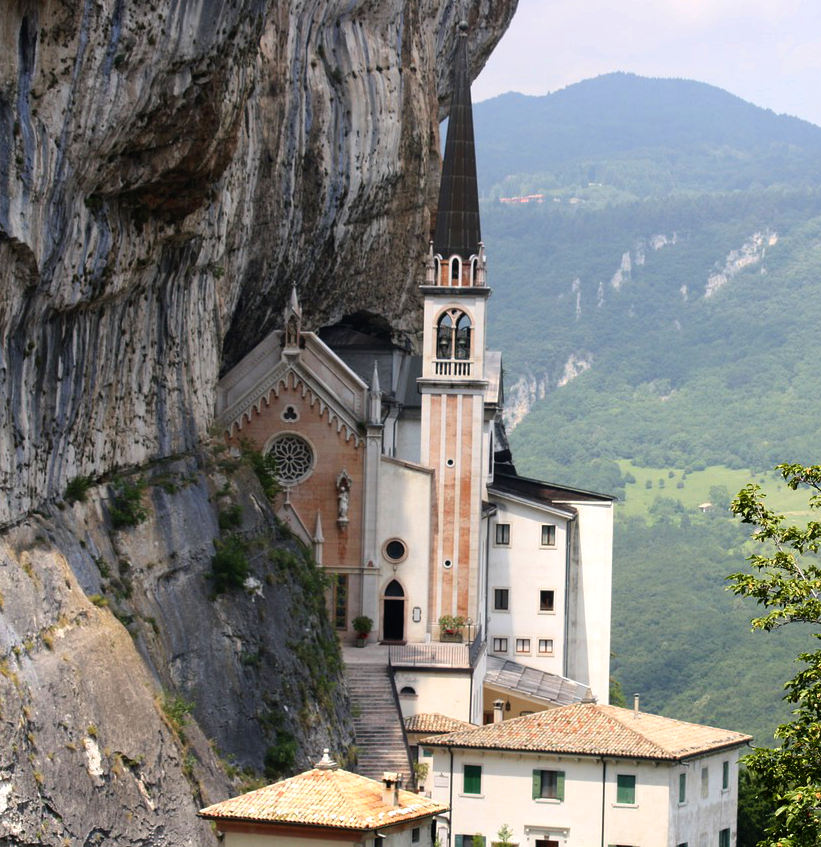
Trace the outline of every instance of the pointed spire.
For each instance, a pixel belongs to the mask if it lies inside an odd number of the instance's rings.
[[[318,544],[324,543],[324,537],[322,527],[321,519],[321,515],[319,510],[317,510],[316,516],[314,537],[313,538],[313,543]]]
[[[456,48],[452,97],[440,190],[434,242],[434,251],[445,258],[458,253],[464,260],[476,253],[481,239],[470,82],[468,59],[468,25],[463,20],[459,25],[458,43]]]
[[[375,358],[374,362],[371,387],[371,391],[374,393],[381,393],[378,370],[378,362]]]
[[[296,286],[294,283],[291,293],[288,304],[285,308],[283,316],[284,334],[284,353],[293,357],[299,353],[299,348],[302,318],[302,310],[298,300]]]

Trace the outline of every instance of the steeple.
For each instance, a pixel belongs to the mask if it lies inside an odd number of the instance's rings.
[[[459,32],[455,58],[453,91],[441,181],[433,251],[446,259],[458,253],[465,261],[478,252],[481,239],[470,82],[468,59],[468,25],[463,20],[459,25]]]

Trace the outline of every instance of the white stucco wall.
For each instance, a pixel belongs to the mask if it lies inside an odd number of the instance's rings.
[[[399,694],[403,717],[426,713],[440,713],[459,720],[470,721],[471,707],[471,673],[467,668],[461,671],[433,668],[397,668],[395,672],[395,682],[398,693],[406,686],[416,690],[416,697]]]
[[[405,591],[405,640],[423,642],[427,631],[429,596],[428,579],[431,550],[431,523],[432,473],[416,465],[382,456],[379,467],[379,491],[384,493],[377,505],[377,542],[380,574],[378,590],[378,634],[382,635],[382,596],[387,585],[395,578]],[[387,540],[397,538],[407,546],[407,557],[395,565],[384,556],[383,546]],[[420,608],[419,621],[413,621],[413,607]]]
[[[567,676],[589,684],[599,703],[609,703],[609,688],[613,531],[613,503],[580,501],[571,503],[579,512],[576,520],[578,549],[571,579],[571,603],[575,604],[569,611],[567,646]]]
[[[452,802],[452,834],[483,834],[490,844],[504,823],[513,828],[512,842],[532,847],[537,839],[553,839],[562,847],[589,847],[593,845],[626,844],[644,847],[673,847],[686,841],[694,847],[717,844],[720,829],[730,826],[735,845],[737,753],[711,755],[711,795],[706,801],[697,800],[678,806],[678,774],[682,767],[675,763],[607,759],[605,770],[602,761],[596,758],[478,751],[453,750],[453,784],[451,793],[450,756],[447,749],[435,748],[431,778],[433,799],[443,803]],[[532,799],[532,771],[538,769],[565,772],[565,800]],[[462,792],[464,764],[482,766],[481,795],[467,795]],[[621,774],[636,776],[635,803],[627,806],[617,804],[617,776]],[[731,758],[731,790],[721,793],[721,760]],[[713,794],[712,781],[718,784]]]
[[[566,596],[565,592],[567,519],[556,513],[494,495],[497,512],[490,522],[488,595],[488,653],[563,676],[565,652],[564,637]],[[540,544],[542,524],[554,524],[556,528],[556,544],[545,548]],[[494,589],[509,589],[509,611],[494,610]],[[540,612],[540,590],[554,591],[554,612]],[[496,524],[510,524],[510,545],[501,545],[496,543]],[[539,639],[552,639],[553,654],[539,654]],[[516,639],[530,638],[530,652],[522,653],[516,651]],[[508,651],[494,651],[494,638],[508,638]]]

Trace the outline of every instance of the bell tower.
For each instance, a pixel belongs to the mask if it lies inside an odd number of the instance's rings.
[[[478,621],[481,614],[480,543],[484,471],[485,395],[488,383],[485,377],[486,307],[490,291],[485,284],[485,256],[481,240],[467,43],[467,24],[461,23],[455,59],[453,92],[434,237],[427,262],[425,283],[420,287],[424,297],[423,367],[418,384],[422,397],[421,420],[421,462],[435,470],[437,519],[430,566],[430,604],[432,624],[442,615],[458,615]]]

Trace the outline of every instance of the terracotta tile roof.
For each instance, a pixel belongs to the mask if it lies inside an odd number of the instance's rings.
[[[400,790],[398,806],[387,805],[382,798],[383,783],[344,770],[315,768],[296,776],[205,808],[198,812],[200,816],[218,821],[240,821],[308,825],[358,830],[367,830],[426,817],[446,811],[447,807],[410,791]]]
[[[475,725],[438,713],[423,713],[406,718],[405,725],[407,732],[422,733],[449,733],[461,730],[476,729]]]
[[[523,717],[432,738],[425,745],[594,755],[665,760],[677,760],[723,748],[740,745],[751,740],[751,736],[723,729],[689,723],[660,716],[612,706],[580,703],[563,706]]]

